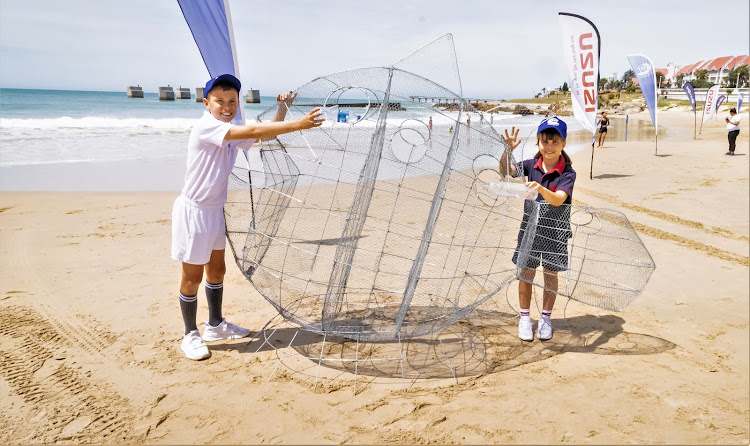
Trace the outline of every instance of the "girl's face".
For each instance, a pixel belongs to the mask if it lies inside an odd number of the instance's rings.
[[[538,149],[542,156],[544,161],[555,163],[558,162],[560,156],[567,142],[558,134],[551,136],[542,133],[538,135]]]

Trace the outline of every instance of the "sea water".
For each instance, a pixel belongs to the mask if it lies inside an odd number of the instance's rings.
[[[184,179],[187,141],[193,124],[202,116],[205,107],[194,99],[159,101],[157,93],[145,93],[144,98],[128,98],[125,92],[10,89],[1,88],[0,93],[0,190],[180,190]],[[531,140],[541,117],[495,114],[494,126],[499,132],[512,126],[520,128],[526,144],[517,150],[523,159],[533,155],[536,150]],[[247,122],[251,122],[264,111],[275,104],[275,97],[262,96],[260,104],[243,103]],[[577,126],[572,119],[567,120],[570,132]],[[480,125],[479,116],[473,116],[471,125]]]

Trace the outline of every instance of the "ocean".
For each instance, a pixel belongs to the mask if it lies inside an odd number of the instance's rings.
[[[144,98],[128,98],[125,92],[11,89],[1,88],[0,93],[0,190],[84,190],[88,191],[169,190],[179,191],[182,186],[185,169],[186,146],[192,126],[206,108],[196,98],[161,102],[157,93],[145,93]],[[521,136],[529,136],[541,117],[495,114],[494,123],[497,130],[514,125],[522,129]],[[243,103],[248,123],[275,103],[275,97],[262,96],[260,105]],[[572,132],[576,125],[571,118],[568,122]],[[475,115],[472,122],[479,121]]]

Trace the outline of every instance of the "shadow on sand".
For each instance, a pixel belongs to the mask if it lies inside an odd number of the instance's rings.
[[[249,361],[257,352],[276,351],[277,368],[282,363],[289,372],[317,377],[322,367],[330,372],[347,372],[354,375],[405,380],[444,379],[477,376],[504,371],[526,364],[571,352],[598,355],[647,355],[656,354],[675,348],[675,343],[647,334],[631,333],[623,330],[624,319],[615,315],[586,315],[556,319],[553,339],[543,341],[523,342],[517,336],[517,320],[512,312],[476,310],[470,317],[431,335],[417,338],[384,342],[359,342],[349,339],[322,335],[295,327],[283,322],[275,327],[271,323],[249,342],[211,346],[211,350],[236,350]]]

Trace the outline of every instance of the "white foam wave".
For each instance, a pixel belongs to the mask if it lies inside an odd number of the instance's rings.
[[[58,118],[34,119],[0,118],[0,129],[40,129],[47,130],[70,129],[147,129],[170,130],[190,130],[193,126],[197,119],[179,118],[156,118],[152,119],[136,118],[87,117],[79,118],[62,117]]]

